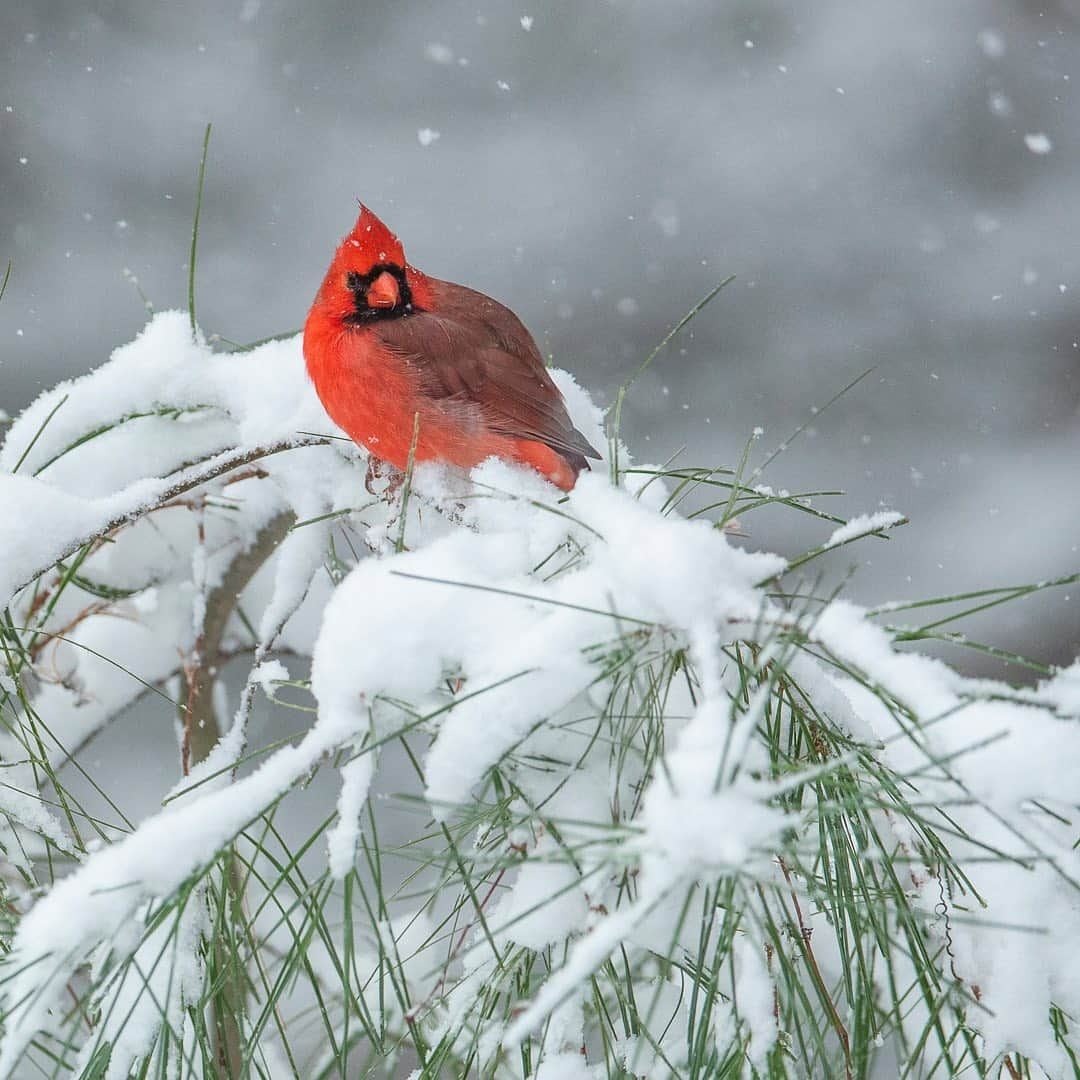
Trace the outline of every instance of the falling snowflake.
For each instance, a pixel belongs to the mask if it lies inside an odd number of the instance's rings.
[[[980,31],[976,38],[977,44],[987,58],[997,59],[1004,55],[1006,48],[1004,39],[997,31],[988,28]]]
[[[1051,152],[1053,148],[1053,143],[1049,136],[1042,132],[1024,134],[1024,141],[1029,151],[1037,155],[1045,155]]]
[[[435,63],[442,65],[447,65],[453,62],[454,56],[453,52],[449,47],[442,43],[438,42],[432,42],[425,46],[424,54],[427,59]]]

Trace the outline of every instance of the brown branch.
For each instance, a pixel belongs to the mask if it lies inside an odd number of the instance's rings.
[[[64,757],[54,764],[53,768],[58,773],[68,767],[76,757],[95,741],[113,721],[117,719],[122,713],[136,706],[148,695],[174,678],[183,676],[185,669],[185,662],[179,662],[177,667],[159,677],[152,686],[143,686],[134,697],[128,701],[119,709],[103,720],[100,724],[78,741],[65,745]],[[251,656],[255,648],[255,644],[248,646],[224,649],[219,652],[221,667],[235,659]],[[287,646],[278,645],[273,650],[276,655],[310,661],[310,655]]]
[[[35,641],[27,650],[31,662],[36,663],[42,651],[50,644],[55,641],[62,643],[78,626],[88,618],[99,615],[109,615],[119,618],[131,618],[111,610],[111,601],[98,601],[88,605],[77,613],[65,624],[55,630],[36,629],[35,634],[40,635],[39,640]]]
[[[182,719],[184,727],[182,762],[184,775],[188,774],[191,764],[203,761],[221,736],[213,706],[213,686],[222,662],[222,642],[239,597],[256,572],[274,552],[295,522],[293,511],[281,511],[262,528],[251,545],[233,559],[220,582],[207,597],[203,626],[184,670],[186,712]]]
[[[192,653],[182,670],[186,687],[181,762],[184,775],[188,774],[191,766],[207,759],[221,735],[213,700],[213,688],[225,659],[221,644],[241,593],[260,567],[270,558],[297,519],[291,510],[282,510],[261,529],[250,546],[233,558],[219,584],[206,597],[205,616]],[[223,1078],[239,1078],[243,1073],[244,1047],[240,1021],[245,1006],[246,977],[239,968],[240,960],[216,934],[211,946],[214,966],[222,979],[221,991],[214,999],[212,1028],[218,1075]],[[236,861],[230,846],[224,853],[222,887],[228,892],[225,902],[238,926],[243,922],[241,883]]]
[[[821,994],[827,1004],[833,1025],[841,1042],[845,1061],[845,1075],[847,1080],[851,1080],[850,1057],[850,1043],[848,1034],[829,993],[811,945],[812,930],[805,923],[799,902],[792,884],[790,872],[781,856],[776,857],[788,884],[799,925],[800,937],[804,955],[811,968]]]

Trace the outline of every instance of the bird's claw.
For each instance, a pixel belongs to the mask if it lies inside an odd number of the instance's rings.
[[[365,481],[365,487],[369,494],[382,499],[389,503],[394,500],[404,481],[404,474],[394,466],[375,457],[369,457]],[[376,490],[375,482],[383,479],[387,481],[386,485],[381,490]]]

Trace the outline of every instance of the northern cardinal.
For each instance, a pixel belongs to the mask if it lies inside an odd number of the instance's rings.
[[[418,414],[415,461],[440,460],[467,469],[492,456],[530,465],[559,488],[569,491],[589,459],[600,456],[570,421],[563,396],[550,378],[535,342],[514,312],[487,296],[463,286],[429,277],[407,263],[401,243],[376,215],[363,206],[355,226],[338,247],[305,323],[303,347],[307,369],[326,412],[360,447],[400,470],[406,469]]]

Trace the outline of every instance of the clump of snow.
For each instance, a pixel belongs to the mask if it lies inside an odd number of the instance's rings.
[[[894,511],[881,511],[871,514],[854,517],[834,531],[826,542],[825,547],[834,547],[846,544],[857,538],[891,528],[907,521],[904,514]]]
[[[768,805],[771,789],[756,790],[753,784],[734,785],[714,793],[708,788],[702,793],[700,784],[688,785],[681,773],[678,778],[655,784],[650,789],[642,814],[641,823],[645,831],[640,844],[646,859],[654,858],[675,865],[690,874],[722,873],[752,868],[755,855],[770,860],[787,821],[784,814]],[[715,760],[703,755],[695,764],[713,765]]]
[[[531,853],[531,857],[524,863],[508,896],[501,902],[498,913],[498,922],[510,940],[535,950],[560,943],[578,932],[587,922],[588,904],[578,873],[560,855],[557,844],[550,838],[544,838]]]
[[[417,139],[421,147],[427,148],[434,144],[441,136],[440,132],[428,127],[417,130]]]
[[[338,821],[329,834],[327,843],[329,867],[334,878],[341,881],[353,867],[358,840],[360,819],[374,771],[371,755],[356,746],[352,760],[341,768],[342,787],[337,806]]]
[[[276,682],[288,681],[290,677],[287,667],[279,660],[274,659],[261,662],[255,670],[253,677],[265,694],[269,697],[273,696]]]

